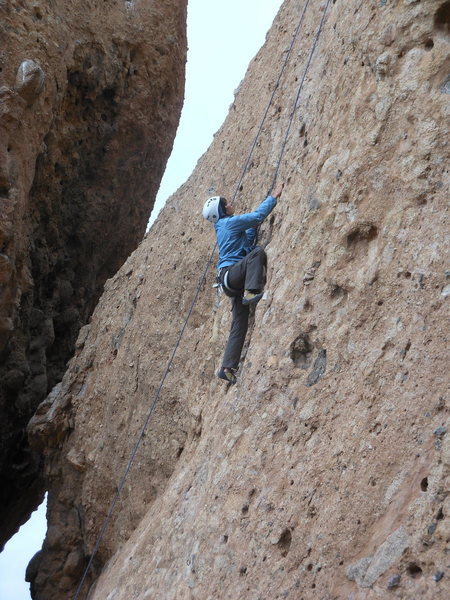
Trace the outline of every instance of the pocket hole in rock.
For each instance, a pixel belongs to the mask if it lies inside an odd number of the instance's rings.
[[[290,356],[296,367],[304,368],[308,368],[311,358],[313,347],[307,334],[302,334],[295,339],[291,344],[290,351]]]
[[[292,535],[290,529],[285,529],[280,537],[280,538],[277,544],[281,551],[281,555],[284,557],[287,556],[288,552],[289,552],[292,540]]]
[[[376,226],[372,224],[368,223],[362,223],[353,229],[347,236],[347,246],[351,246],[363,241],[368,242],[372,241],[376,238],[378,234],[378,230]]]
[[[450,35],[450,1],[445,1],[439,8],[435,14],[434,23],[435,27],[439,30],[444,32]]]
[[[407,568],[407,572],[410,577],[415,578],[416,578],[422,575],[422,569],[417,563],[413,562],[410,562]]]

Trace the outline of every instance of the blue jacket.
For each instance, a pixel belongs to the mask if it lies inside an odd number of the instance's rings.
[[[217,265],[218,269],[234,264],[243,258],[252,250],[256,235],[256,228],[270,213],[277,204],[277,200],[269,195],[258,207],[255,211],[241,215],[229,216],[222,217],[216,222],[215,227],[219,252],[219,261]]]

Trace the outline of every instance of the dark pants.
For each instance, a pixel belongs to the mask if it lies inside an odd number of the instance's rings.
[[[262,291],[265,284],[265,274],[267,259],[264,249],[260,247],[256,247],[252,252],[238,262],[228,268],[228,285],[239,293],[231,299],[232,303],[232,320],[230,332],[223,359],[223,367],[230,368],[237,368],[248,327],[249,312],[250,308],[249,305],[243,305],[241,301],[244,290]]]

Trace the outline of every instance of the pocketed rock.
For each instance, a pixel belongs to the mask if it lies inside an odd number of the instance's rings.
[[[62,379],[80,327],[88,321],[107,278],[111,277],[141,240],[174,138],[183,100],[186,47],[186,0],[170,0],[164,3],[67,0],[40,3],[11,0],[0,4],[0,309],[0,548],[29,516],[44,494],[39,462],[32,458],[27,468],[17,469],[31,455],[25,433],[28,421],[50,390]],[[32,316],[35,309],[42,314],[42,322],[36,323]]]
[[[62,572],[68,555],[76,548],[91,557],[120,479],[127,467],[153,401],[160,394],[82,592],[92,600],[188,600],[277,598],[383,600],[390,596],[404,600],[448,600],[450,579],[432,580],[437,571],[445,572],[450,516],[447,493],[450,474],[448,433],[438,440],[432,431],[448,422],[450,407],[448,370],[448,298],[442,297],[448,249],[449,190],[448,96],[440,92],[450,50],[447,32],[448,2],[432,0],[388,2],[330,1],[322,32],[307,74],[278,174],[286,183],[283,195],[258,235],[268,254],[267,296],[256,307],[235,387],[217,379],[230,324],[230,300],[214,295],[214,268],[201,278],[214,245],[214,227],[200,216],[203,204],[212,192],[230,198],[241,180],[235,203],[237,213],[251,210],[263,199],[278,163],[293,104],[326,3],[310,1],[295,45],[249,163],[247,158],[304,7],[295,0],[285,1],[260,52],[251,63],[225,121],[189,179],[168,201],[144,240],[107,285],[64,376],[58,401],[69,419],[63,436],[37,436],[43,448],[49,493],[49,529],[34,587],[36,599],[57,600],[71,598],[80,580]],[[385,77],[378,79],[374,64],[387,48],[395,59]],[[309,286],[304,286],[304,273],[319,260],[320,264]],[[175,346],[177,351],[161,391],[159,386]],[[390,576],[401,575],[399,588],[386,589]],[[188,312],[190,317],[179,344],[179,335]],[[437,523],[432,537],[426,532],[431,523]]]

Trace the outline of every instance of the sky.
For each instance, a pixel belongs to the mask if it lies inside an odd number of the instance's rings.
[[[41,547],[46,528],[46,499],[37,510],[33,514],[29,521],[22,526],[19,531],[6,545],[4,550],[0,555],[0,600],[30,600],[29,584],[25,582],[25,571],[28,563],[34,555]]]
[[[282,0],[229,0],[225,2],[217,0],[188,0],[188,60],[186,70],[185,101],[175,142],[156,200],[155,206],[149,222],[150,227],[167,198],[186,181],[193,171],[198,160],[212,142],[214,133],[220,128],[234,99],[234,93],[244,76],[250,61],[256,54],[265,41],[265,37],[282,3]]]
[[[186,73],[185,101],[173,150],[166,169],[149,223],[150,227],[167,198],[188,179],[198,160],[212,142],[214,133],[220,128],[234,99],[234,92],[243,78],[249,63],[264,42],[265,37],[283,1],[281,0],[188,0],[188,59]],[[41,547],[46,528],[45,514],[46,506],[45,501],[31,518],[7,544],[0,556],[0,600],[30,600],[29,584],[24,581],[26,567],[29,561]]]

